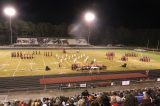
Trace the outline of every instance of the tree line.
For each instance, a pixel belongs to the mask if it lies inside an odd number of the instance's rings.
[[[91,41],[94,42],[95,42],[102,45],[113,44],[121,44],[133,46],[141,46],[146,47],[148,41],[150,42],[149,45],[149,47],[155,48],[157,45],[158,40],[160,40],[160,29],[154,28],[156,29],[150,29],[146,28],[140,29],[129,29],[125,27],[120,27],[116,28],[112,27],[104,27],[106,28],[99,29],[98,28],[96,32],[92,31],[92,35],[95,35],[93,36]]]
[[[68,29],[67,24],[64,24],[54,25],[50,23],[44,23],[46,22],[39,23],[35,23],[27,21],[19,20],[14,20],[16,21],[12,21],[12,25],[13,41],[15,42],[17,37],[69,37],[68,33],[67,32]],[[9,23],[9,22],[5,21],[7,22],[0,22],[0,38],[1,44],[9,43],[10,34]]]
[[[96,45],[118,44],[130,45],[137,46],[146,46],[148,40],[150,40],[150,46],[154,47],[157,43],[157,40],[160,40],[160,29],[129,29],[125,27],[116,27],[118,28],[112,27],[103,27],[99,28],[93,27],[91,30],[90,43]],[[38,23],[34,23],[29,21],[19,20],[14,20],[13,22],[12,20],[13,38],[13,42],[16,42],[16,38],[19,37],[56,37],[60,38],[77,37],[77,36],[78,35],[69,33],[69,31],[70,25],[66,24],[60,24],[56,25],[51,23],[42,22]],[[7,21],[2,21],[4,22],[0,22],[0,43],[3,44],[9,44],[10,42],[10,37],[9,22]],[[82,34],[80,34],[85,36],[80,36],[78,37],[83,37],[87,39],[88,34],[88,30],[86,26],[84,26],[83,30],[84,30]],[[83,29],[79,29],[77,30],[81,30]],[[82,33],[80,32],[79,32],[77,33]]]

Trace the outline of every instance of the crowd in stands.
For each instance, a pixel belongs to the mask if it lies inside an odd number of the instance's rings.
[[[5,106],[160,106],[160,88],[156,87],[154,88],[137,89],[131,90],[119,91],[105,92],[101,92],[93,93],[86,91],[88,90],[83,91],[80,95],[78,95],[67,97],[63,96],[51,98],[44,98],[40,99],[30,100],[27,102],[21,101],[7,102],[6,101]]]

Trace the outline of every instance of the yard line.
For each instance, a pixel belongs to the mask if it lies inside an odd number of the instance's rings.
[[[53,57],[51,57],[52,59],[52,61],[56,61],[57,63],[57,68],[58,66],[59,60],[57,58]],[[57,69],[55,66],[54,69]]]
[[[30,59],[29,63],[28,61],[26,62],[30,65],[30,69],[32,72],[32,66],[33,66],[32,62],[33,64],[33,59]]]
[[[44,59],[44,56],[42,54],[43,65],[46,66]]]
[[[17,70],[18,72],[18,68],[21,62],[21,59],[20,59],[15,71],[14,72],[12,76],[14,77],[16,72]]]
[[[32,71],[33,65],[33,60],[32,58],[30,65],[32,66],[30,67]]]
[[[33,63],[32,65],[33,58],[32,60],[28,62],[28,61],[24,63],[27,63],[27,66],[29,63],[30,69],[31,71],[32,69],[32,67]]]

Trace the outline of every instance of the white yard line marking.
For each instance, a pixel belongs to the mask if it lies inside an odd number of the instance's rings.
[[[26,61],[25,64],[30,66],[30,70],[32,70],[32,64],[33,66],[32,61],[33,60],[29,61]]]
[[[43,65],[46,66],[44,59],[44,56],[42,54]]]
[[[32,71],[33,66],[32,68],[33,64],[33,59],[30,59],[32,60],[27,63],[30,65],[30,70]]]
[[[33,58],[31,61],[30,67],[31,65],[30,69],[31,67],[31,72],[33,68],[33,63],[32,65],[33,61]]]
[[[20,59],[15,71],[14,72],[12,76],[14,77],[16,72],[17,70],[18,72],[18,68],[21,62],[21,59]]]

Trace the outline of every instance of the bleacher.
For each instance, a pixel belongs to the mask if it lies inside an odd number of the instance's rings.
[[[88,45],[87,41],[84,39],[68,39],[68,42],[70,46],[77,46],[75,45],[80,46],[84,46]]]
[[[38,46],[39,44],[37,40],[37,38],[17,38],[17,40],[15,44],[13,45],[16,46]]]
[[[81,39],[83,38],[77,39],[69,39],[71,38],[67,39],[52,38],[46,37],[41,37],[37,38],[17,38],[16,43],[15,42],[14,46],[40,46],[44,47],[49,46],[84,46],[89,45],[86,40],[87,39]]]
[[[79,46],[80,44],[81,46],[84,45],[84,46],[89,44],[87,43],[86,39],[76,39],[76,40]]]

